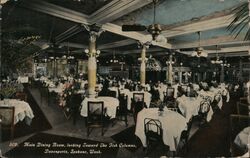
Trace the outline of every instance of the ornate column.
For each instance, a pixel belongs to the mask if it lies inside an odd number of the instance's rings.
[[[145,85],[146,79],[146,60],[147,62],[146,55],[146,49],[150,46],[147,44],[142,44],[141,60],[140,71],[140,79],[141,85]]]
[[[90,98],[95,97],[96,93],[95,91],[96,83],[96,78],[97,64],[96,57],[98,57],[100,53],[100,51],[98,50],[96,50],[96,40],[100,35],[103,31],[101,30],[100,32],[100,28],[98,28],[95,26],[84,26],[89,32],[90,37],[89,38],[89,48],[85,50],[85,54],[86,52],[88,56],[88,94]]]
[[[2,8],[4,4],[5,3],[9,0],[0,0],[0,50],[2,50],[2,28],[1,30],[2,26]],[[2,61],[1,63],[2,59],[2,56],[0,51],[0,80],[2,80],[2,70],[3,72]],[[1,158],[1,154],[0,152],[0,156]]]
[[[220,83],[223,83],[224,81],[224,75],[225,77],[224,72],[225,74],[224,67],[224,63],[222,63],[221,66],[220,79]]]
[[[239,65],[239,78],[238,76],[239,81],[242,81],[242,72],[243,74],[242,70],[243,72],[242,64],[243,66],[242,59],[240,56]]]
[[[172,66],[173,62],[173,58],[172,54],[170,54],[169,61],[167,61],[168,66],[167,71],[167,76],[166,74],[167,78],[168,79],[166,79],[168,83],[170,83],[172,86],[173,78],[173,67]]]
[[[183,63],[180,63],[179,78],[179,82],[181,85],[182,81],[182,67]]]
[[[37,63],[34,59],[33,61],[33,78],[36,78],[37,74]]]

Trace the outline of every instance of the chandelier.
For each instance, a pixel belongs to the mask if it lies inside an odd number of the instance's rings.
[[[119,61],[120,60],[116,59],[115,52],[114,50],[113,55],[113,57],[110,61],[110,63],[118,63]]]
[[[204,50],[201,46],[201,33],[199,30],[198,34],[199,38],[199,45],[196,49],[191,55],[191,56],[196,57],[206,57],[209,55],[205,52],[204,51]]]
[[[226,59],[225,62],[221,64],[221,66],[228,67],[232,66],[229,64],[231,63],[227,63]]]
[[[218,45],[216,45],[216,60],[211,60],[211,63],[214,64],[223,64],[223,62],[224,61],[220,60],[218,53]]]
[[[157,0],[153,0],[153,8],[154,12],[153,17],[153,24],[149,25],[147,30],[152,36],[153,41],[158,41],[163,39],[157,37],[161,34],[162,29],[161,26],[161,25],[156,23],[156,3],[159,1]],[[166,38],[164,41],[166,42]]]

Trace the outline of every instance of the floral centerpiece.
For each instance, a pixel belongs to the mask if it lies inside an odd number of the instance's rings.
[[[66,83],[64,87],[64,89],[61,95],[62,100],[60,104],[60,106],[64,107],[66,106],[70,106],[70,105],[66,103],[70,100],[71,96],[75,94],[80,88],[80,87],[77,83],[73,82],[74,83]]]
[[[63,108],[64,112],[65,115],[68,120],[70,118],[72,114],[72,110],[74,105],[71,104],[71,99],[73,95],[77,93],[80,88],[80,86],[75,82],[71,83],[66,83],[63,91],[61,95],[61,100],[59,105]]]

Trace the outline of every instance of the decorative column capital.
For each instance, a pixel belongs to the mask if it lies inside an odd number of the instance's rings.
[[[83,24],[82,25],[89,33],[89,48],[87,49],[85,49],[85,53],[86,53],[88,57],[98,57],[100,53],[100,50],[96,50],[96,40],[104,30],[100,27],[95,24],[91,25],[87,25]]]
[[[151,44],[151,42],[149,41],[145,42],[139,41],[136,43],[138,43],[138,47],[141,48],[148,49]]]
[[[82,24],[82,25],[89,33],[91,39],[92,37],[92,40],[96,40],[96,38],[100,36],[102,32],[106,31],[104,30],[99,26],[95,25],[97,24],[89,25]]]

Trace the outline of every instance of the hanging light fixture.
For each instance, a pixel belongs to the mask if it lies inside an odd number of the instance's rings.
[[[230,63],[227,62],[226,57],[225,58],[225,59],[223,63],[220,65],[226,67],[230,67],[231,66]]]
[[[116,60],[115,53],[115,49],[113,52],[113,57],[110,61],[110,63],[118,63],[119,62],[117,58]]]
[[[95,54],[94,52],[95,57],[98,57],[100,54],[101,53],[100,50],[96,50]],[[84,51],[87,56],[89,57],[89,49],[85,49]]]
[[[156,24],[156,2],[157,4],[158,0],[153,0],[153,8],[154,12],[153,19],[153,24],[149,25],[148,30],[148,31],[152,36],[153,40],[157,40],[156,39],[161,32],[162,31],[161,26],[160,24]]]
[[[218,53],[218,45],[216,45],[216,60],[211,60],[211,63],[214,64],[223,64],[223,62],[224,61],[220,60]]]
[[[199,41],[199,45],[196,49],[191,55],[191,56],[196,57],[206,57],[209,55],[205,52],[204,51],[204,50],[201,46],[201,33],[202,32],[198,31]]]

